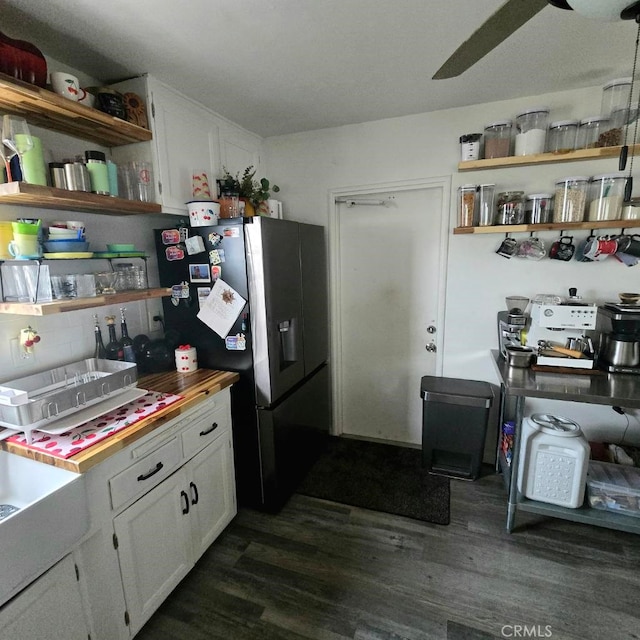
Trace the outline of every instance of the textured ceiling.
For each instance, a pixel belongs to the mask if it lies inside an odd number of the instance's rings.
[[[632,22],[600,22],[549,6],[459,78],[435,81],[430,78],[446,59],[485,19],[504,3],[500,0],[399,0],[390,3],[377,0],[191,0],[181,3],[158,0],[45,0],[0,0],[1,29],[6,35],[30,40],[49,56],[106,82],[147,72],[253,132],[266,136],[323,128],[518,97],[599,85],[631,72],[637,26]]]

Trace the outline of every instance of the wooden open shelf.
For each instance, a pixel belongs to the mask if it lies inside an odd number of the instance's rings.
[[[0,72],[0,108],[2,112],[25,117],[29,123],[60,132],[109,147],[152,140],[151,131],[84,105],[75,102],[48,90],[16,80]]]
[[[546,153],[523,156],[510,156],[501,158],[485,159],[470,161],[463,161],[458,164],[458,172],[525,166],[544,164],[562,163],[586,160],[602,159],[619,157],[621,146],[612,146],[578,150],[566,153]],[[640,145],[629,145],[629,156],[640,154]]]
[[[100,295],[92,297],[63,300],[55,300],[51,302],[38,302],[34,303],[22,302],[0,302],[0,314],[36,316],[42,316],[103,306],[127,303],[142,300],[171,296],[171,288],[155,288],[153,289],[124,291],[111,295]]]
[[[555,223],[533,224],[511,225],[479,226],[475,227],[458,227],[453,230],[453,234],[492,234],[499,233],[504,234],[530,232],[549,231],[556,230],[561,231],[582,230],[611,229],[623,229],[640,227],[640,220],[616,220],[614,221],[582,222],[574,223]]]
[[[85,192],[67,190],[37,185],[21,182],[12,182],[10,183],[0,184],[0,204],[6,204],[45,208],[97,213],[115,215],[128,215],[161,213],[161,204],[131,200]]]

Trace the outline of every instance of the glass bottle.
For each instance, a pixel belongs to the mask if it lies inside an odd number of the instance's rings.
[[[104,345],[100,327],[98,318],[97,314],[94,314],[95,328],[94,327],[95,339],[95,343],[94,358],[99,359],[106,359],[106,350]]]
[[[133,340],[129,337],[125,314],[126,308],[120,308],[121,320],[121,338],[119,344],[122,350],[124,361],[131,362],[136,362],[133,344]]]
[[[109,334],[109,341],[105,347],[106,353],[106,358],[112,360],[123,360],[124,358],[123,352],[116,335],[115,316],[105,316],[105,318]]]

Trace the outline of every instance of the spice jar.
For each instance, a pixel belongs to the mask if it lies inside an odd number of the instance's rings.
[[[609,119],[597,116],[586,118],[581,120],[578,133],[576,149],[584,149],[608,146],[600,136],[609,129]]]
[[[564,120],[560,121],[552,122],[549,127],[548,136],[547,151],[553,153],[567,153],[575,150],[578,127],[578,120]]]
[[[524,191],[507,191],[505,192],[500,192],[497,197],[496,208],[496,216],[495,223],[499,225],[520,224],[524,223]]]
[[[552,194],[543,193],[527,195],[525,203],[525,222],[529,224],[536,224],[547,223],[551,221],[553,198]]]
[[[545,107],[538,107],[529,109],[517,115],[516,120],[515,155],[520,156],[544,153],[547,132],[549,113],[549,108]]]
[[[506,157],[511,154],[511,140],[512,120],[503,120],[487,125],[484,130],[484,159]]]
[[[85,150],[86,166],[89,173],[92,192],[97,194],[106,195],[110,195],[109,184],[109,178],[105,154],[99,151],[93,150]]]
[[[459,141],[461,145],[461,161],[471,161],[479,159],[480,151],[480,140],[483,134],[479,133],[471,133],[460,136]]]
[[[470,227],[474,225],[474,218],[476,198],[476,185],[468,184],[467,185],[463,185],[458,188],[458,227]]]
[[[589,191],[588,193],[589,203],[587,218],[590,221],[620,220],[622,216],[622,210],[626,180],[626,176],[619,172],[594,176],[589,183]]]
[[[587,190],[589,179],[584,176],[575,176],[561,179],[555,182],[556,189],[555,192],[555,204],[553,216],[553,222],[557,223],[570,222],[581,222],[584,218],[587,195]]]

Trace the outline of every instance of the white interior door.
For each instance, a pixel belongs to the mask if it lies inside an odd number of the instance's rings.
[[[444,289],[444,225],[445,183],[430,186],[380,193],[360,193],[350,201],[351,196],[336,198],[334,247],[334,299],[335,305],[333,346],[334,355],[336,432],[357,436],[417,444],[421,442],[422,406],[419,383],[423,375],[436,375],[438,368],[438,349],[442,343],[440,321],[440,291]],[[376,200],[385,200],[385,205],[368,204]]]

